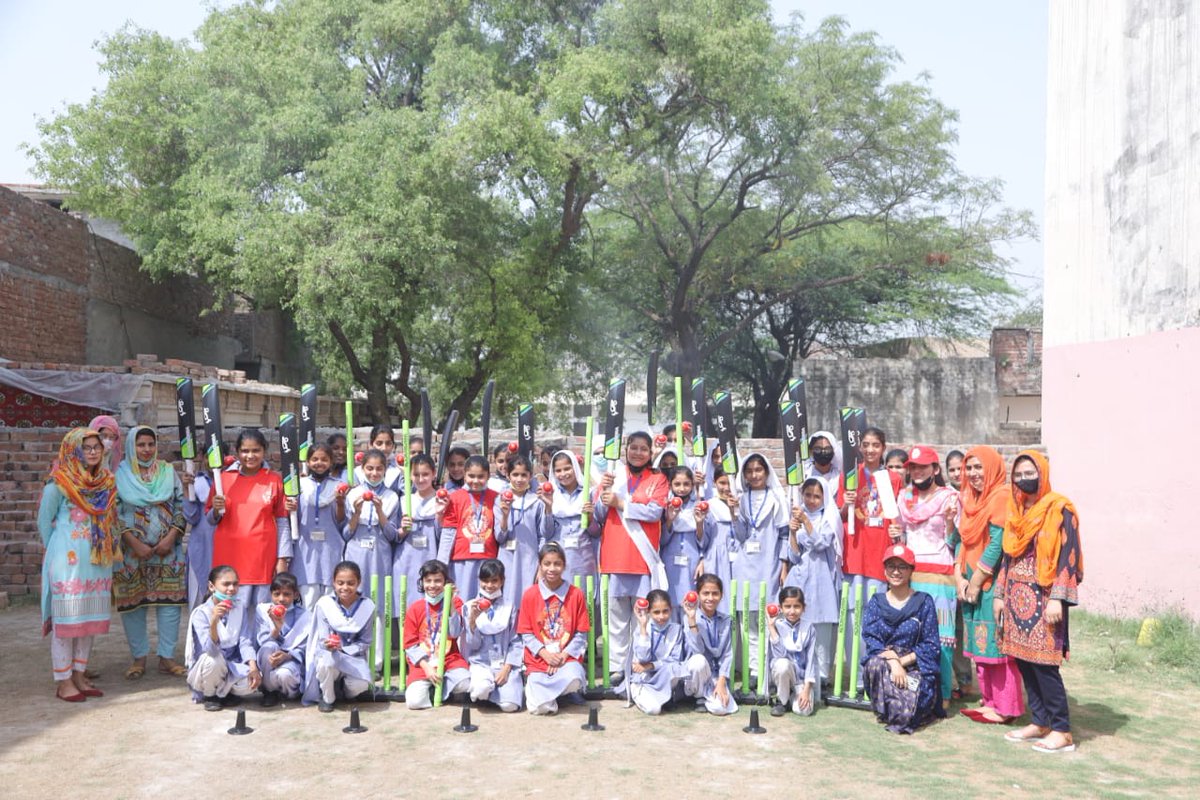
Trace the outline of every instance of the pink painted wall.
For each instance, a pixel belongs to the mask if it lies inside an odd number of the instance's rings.
[[[1071,498],[1079,510],[1086,571],[1080,602],[1088,610],[1131,617],[1149,608],[1179,606],[1200,617],[1200,410],[1200,328],[1193,327],[1114,340],[1046,347],[1044,352],[1043,437],[1050,456],[1053,488]]]

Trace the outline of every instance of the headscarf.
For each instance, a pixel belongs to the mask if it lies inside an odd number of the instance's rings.
[[[836,503],[836,497],[831,493],[827,484],[820,477],[810,476],[803,483],[800,488],[800,500],[801,506],[817,531],[826,524],[834,532],[833,543],[837,563],[841,565],[843,557],[843,525],[839,509]],[[803,490],[810,485],[818,485],[822,490],[822,507],[817,510],[810,512],[803,500]]]
[[[1012,484],[1003,539],[1003,551],[1012,558],[1022,556],[1036,537],[1036,571],[1039,584],[1049,588],[1055,580],[1063,537],[1061,533],[1064,512],[1069,511],[1078,523],[1078,513],[1068,498],[1051,490],[1049,461],[1040,453],[1032,450],[1022,450],[1014,460],[1013,469],[1021,458],[1027,458],[1033,462],[1039,474],[1039,487],[1032,506],[1026,510],[1024,504],[1028,496]],[[1081,582],[1083,574],[1082,552],[1076,570]],[[1043,530],[1048,535],[1038,536]]]
[[[114,475],[101,464],[94,473],[87,468],[82,449],[84,439],[91,437],[99,438],[99,432],[89,428],[74,428],[65,435],[61,444],[58,458],[48,478],[55,483],[67,499],[91,518],[91,563],[105,566],[122,557],[119,544],[113,534],[117,517],[116,508],[117,495]]]
[[[769,459],[761,452],[750,452],[743,457],[738,477],[741,494],[739,501],[739,511],[743,520],[750,521],[756,518],[762,522],[769,522],[773,529],[789,525],[791,510],[783,488]],[[753,500],[752,493],[745,478],[745,467],[751,458],[759,456],[766,465],[766,478],[765,495],[762,499],[756,515],[753,510]]]
[[[568,517],[582,514],[582,506],[586,499],[581,492],[576,496],[567,493],[556,475],[554,464],[562,454],[569,458],[575,477],[577,489],[582,489],[582,470],[575,454],[568,450],[559,450],[552,456],[549,480],[554,486],[552,502],[552,515]]]
[[[157,458],[157,453],[147,462],[142,462],[137,458],[136,441],[139,435],[147,433],[156,437],[155,431],[151,427],[142,425],[131,428],[126,435],[125,448],[125,457],[118,467],[116,474],[116,486],[120,498],[123,502],[140,507],[155,505],[169,500],[173,497],[176,481],[176,475],[174,469]],[[149,478],[144,480],[141,476],[142,468],[149,468],[151,473]]]
[[[98,415],[89,423],[88,429],[95,431],[109,430],[115,435],[116,442],[109,454],[109,462],[106,466],[114,475],[122,459],[123,454],[120,445],[120,431],[118,423],[111,415]]]
[[[962,543],[958,559],[958,572],[963,575],[967,566],[974,568],[987,545],[989,524],[1004,529],[1008,507],[1008,493],[1006,489],[1006,476],[1003,458],[998,451],[989,446],[977,446],[968,450],[963,459],[963,465],[972,458],[978,459],[983,467],[983,487],[981,491],[974,490],[964,475],[960,492],[961,512],[958,528]],[[985,590],[992,582],[989,577],[982,586]]]

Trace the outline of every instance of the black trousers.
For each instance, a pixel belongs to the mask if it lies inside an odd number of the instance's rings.
[[[1066,690],[1062,680],[1059,666],[1039,664],[1015,659],[1022,677],[1033,724],[1059,732],[1070,732],[1070,723]]]

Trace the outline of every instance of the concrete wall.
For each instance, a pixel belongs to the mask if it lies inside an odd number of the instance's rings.
[[[1200,238],[1200,106],[1200,9],[1194,3],[1145,0],[1053,0],[1050,11],[1045,238],[1045,358],[1043,382],[1043,438],[1053,456],[1053,485],[1077,501],[1087,564],[1084,604],[1101,611],[1134,616],[1147,607],[1177,604],[1200,615],[1200,539],[1190,533],[1196,487],[1188,456],[1200,433],[1195,399],[1200,396]]]
[[[884,429],[890,440],[914,442],[994,442],[997,437],[996,413],[998,398],[994,361],[987,358],[896,359],[869,358],[865,359],[809,360],[803,362],[800,370],[806,380],[806,395],[811,430],[825,429],[840,432],[838,409],[843,406],[858,406],[866,409],[868,424]]]

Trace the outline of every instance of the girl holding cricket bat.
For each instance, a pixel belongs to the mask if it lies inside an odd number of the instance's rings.
[[[552,715],[558,712],[558,698],[581,691],[585,684],[585,674],[581,659],[586,649],[589,618],[583,592],[564,580],[565,554],[559,544],[547,543],[539,553],[539,582],[525,591],[520,608],[517,631],[522,637],[524,653],[526,705],[533,715]]]
[[[408,709],[418,710],[432,707],[436,686],[441,683],[444,697],[468,692],[470,684],[469,664],[459,650],[459,637],[462,631],[463,600],[459,594],[454,595],[449,609],[445,608],[445,589],[450,580],[450,571],[443,562],[435,559],[425,563],[421,568],[419,577],[423,596],[408,606],[404,620],[403,645],[409,663],[405,698]],[[449,614],[448,622],[443,622],[444,614]],[[445,646],[444,659],[440,649]]]
[[[401,519],[397,542],[393,550],[392,572],[394,585],[397,589],[394,598],[394,615],[400,620],[407,605],[417,601],[424,593],[421,583],[420,570],[425,563],[437,558],[441,516],[444,506],[434,488],[435,468],[433,459],[427,454],[421,453],[411,457],[409,467],[414,490],[411,498],[402,496],[400,507]],[[402,576],[407,587],[407,598],[402,598],[399,588]],[[411,516],[407,515],[411,506]]]
[[[352,561],[343,561],[336,565],[333,576],[333,594],[320,598],[312,612],[313,617],[305,659],[305,688],[303,699],[305,706],[316,702],[321,712],[332,712],[338,695],[351,700],[370,689],[372,674],[367,655],[374,635],[376,611],[374,603],[360,592],[362,576],[358,565]]]
[[[288,514],[296,507],[294,498],[284,498],[282,476],[266,467],[267,443],[260,430],[247,428],[239,434],[235,447],[238,457],[237,472],[224,471],[220,475],[223,493],[210,496],[208,502],[210,521],[214,524],[213,563],[232,566],[239,577],[239,603],[247,609],[269,600],[269,586],[275,574],[288,569],[293,550]]]
[[[333,466],[333,451],[327,444],[316,444],[309,450],[308,475],[300,477],[298,539],[295,543],[291,569],[297,580],[299,594],[305,608],[312,609],[319,598],[331,592],[334,566],[341,560],[344,549],[342,529],[346,516],[346,490],[331,474]]]

